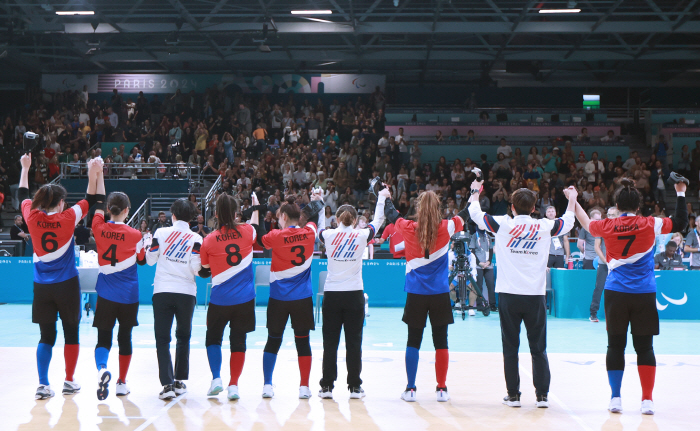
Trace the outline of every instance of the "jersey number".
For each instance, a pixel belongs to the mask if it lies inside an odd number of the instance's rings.
[[[305,247],[303,246],[298,245],[291,248],[291,252],[294,253],[298,251],[299,252],[295,254],[301,260],[297,263],[296,259],[291,261],[291,263],[295,266],[300,266],[304,264],[306,260],[305,253]]]
[[[622,255],[623,257],[627,256],[631,246],[635,239],[636,239],[636,235],[631,235],[627,236],[618,236],[617,239],[620,240],[624,240],[628,241],[623,250]]]
[[[225,250],[227,254],[226,261],[231,266],[236,266],[240,264],[243,258],[240,252],[240,247],[236,244],[229,244]]]
[[[45,232],[41,238],[41,244],[43,249],[48,253],[55,252],[58,248],[58,242],[54,239],[58,237],[55,233],[51,232]]]
[[[118,260],[116,256],[117,249],[117,245],[112,243],[102,256],[102,258],[110,263],[110,265],[114,267],[118,262]]]

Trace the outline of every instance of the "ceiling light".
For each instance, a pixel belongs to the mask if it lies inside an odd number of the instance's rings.
[[[560,14],[573,13],[577,13],[581,12],[581,9],[575,8],[571,8],[573,9],[540,9],[539,12],[541,14]]]
[[[336,61],[332,61],[330,62],[323,63],[316,65],[319,66],[324,66],[339,63]]]
[[[312,21],[326,23],[335,23],[332,21],[323,19],[308,17],[299,17],[301,18]]]
[[[93,11],[56,11],[56,15],[66,16],[79,15],[93,15],[96,13]]]
[[[293,10],[292,9],[291,14],[296,15],[328,15],[332,14],[332,10]]]

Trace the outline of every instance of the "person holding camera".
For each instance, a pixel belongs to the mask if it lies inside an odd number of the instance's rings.
[[[440,199],[433,191],[427,191],[420,194],[416,201],[416,220],[412,221],[402,218],[390,199],[385,200],[385,214],[388,222],[394,224],[396,231],[402,235],[405,243],[406,267],[406,277],[404,290],[408,293],[402,321],[408,325],[408,338],[405,359],[408,384],[401,397],[404,401],[413,402],[417,400],[415,383],[419,357],[419,351],[427,318],[430,317],[435,354],[435,365],[437,385],[436,394],[438,402],[447,402],[450,398],[446,385],[449,358],[448,343],[448,325],[454,323],[448,280],[448,255],[450,236],[464,229],[464,221],[468,216],[465,210],[450,220],[443,220]]]
[[[495,292],[495,281],[494,268],[492,263],[493,247],[490,239],[485,230],[477,229],[471,238],[470,249],[472,249],[476,259],[477,265],[476,269],[477,271],[476,284],[483,290],[483,284],[486,283],[487,298],[491,311],[497,311]]]
[[[339,228],[320,230],[319,239],[326,245],[328,260],[328,273],[324,287],[323,314],[323,340],[324,344],[323,365],[323,376],[320,382],[321,389],[318,394],[322,398],[331,399],[335,381],[337,377],[337,353],[341,332],[344,328],[347,354],[346,359],[348,374],[347,381],[351,399],[359,399],[365,396],[360,375],[362,367],[362,352],[363,324],[365,316],[365,298],[363,289],[362,270],[364,251],[384,222],[384,203],[391,196],[387,188],[379,193],[374,217],[369,226],[362,227],[357,226],[358,214],[355,208],[349,205],[341,205],[336,214]]]
[[[499,295],[499,316],[501,325],[505,379],[508,392],[502,403],[511,407],[521,407],[518,356],[521,323],[525,322],[532,359],[534,385],[536,390],[536,407],[545,408],[549,407],[548,396],[551,376],[546,351],[546,274],[551,238],[570,232],[574,224],[574,210],[576,206],[577,191],[574,187],[564,190],[568,201],[567,210],[563,217],[552,220],[531,218],[538,196],[529,189],[520,188],[511,195],[511,208],[513,216],[491,216],[482,211],[478,201],[483,181],[472,182],[469,214],[479,228],[495,234],[495,252],[499,270],[495,288]]]

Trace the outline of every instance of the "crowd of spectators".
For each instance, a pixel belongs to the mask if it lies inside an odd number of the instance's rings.
[[[201,93],[181,93],[148,99],[142,94],[126,99],[117,91],[99,103],[84,90],[51,94],[41,91],[17,118],[7,117],[0,132],[0,172],[5,190],[11,189],[19,177],[18,160],[22,152],[21,137],[26,130],[38,133],[42,140],[34,155],[33,185],[45,183],[58,175],[60,162],[84,162],[101,155],[106,161],[131,165],[126,175],[138,176],[146,171],[137,167],[139,163],[174,163],[185,169],[197,166],[210,184],[222,177],[221,186],[216,192],[234,194],[244,209],[250,205],[252,191],[268,203],[267,224],[274,226],[275,209],[286,195],[295,195],[302,206],[308,202],[308,189],[321,186],[331,216],[339,205],[349,203],[368,213],[373,206],[367,191],[370,179],[379,176],[391,189],[396,208],[407,218],[415,213],[415,198],[424,190],[434,190],[443,200],[445,217],[453,216],[466,205],[473,169],[478,166],[484,173],[486,180],[481,199],[483,209],[493,215],[507,214],[511,192],[521,187],[528,187],[539,195],[535,216],[543,216],[543,209],[552,204],[560,215],[567,205],[562,189],[574,183],[579,189],[579,198],[584,208],[612,206],[614,193],[623,177],[633,177],[644,198],[642,210],[644,215],[666,215],[665,198],[669,171],[666,161],[667,141],[661,136],[651,155],[643,158],[633,150],[625,161],[619,156],[611,160],[594,152],[589,159],[573,149],[577,141],[586,141],[587,130],[572,141],[556,141],[550,146],[529,148],[527,155],[519,145],[513,149],[504,138],[492,154],[476,154],[467,159],[441,157],[437,164],[424,163],[419,143],[404,136],[402,128],[394,137],[386,131],[385,98],[381,91],[339,102],[336,98],[327,107],[319,97],[314,104],[309,97],[290,95],[271,96],[234,94],[212,87]],[[700,141],[691,153],[684,146],[679,169],[688,175],[700,168]],[[100,149],[101,142],[137,142],[130,153],[123,146],[106,155]],[[212,229],[216,223],[210,216],[203,224]],[[449,139],[459,140],[454,131]],[[202,216],[214,213],[204,209]]]

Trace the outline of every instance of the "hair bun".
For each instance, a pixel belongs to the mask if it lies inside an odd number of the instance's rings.
[[[620,182],[620,184],[624,187],[633,187],[634,185],[634,183],[631,179],[627,178],[623,178]]]
[[[296,203],[296,199],[295,196],[290,195],[285,198],[286,203],[292,205]]]

